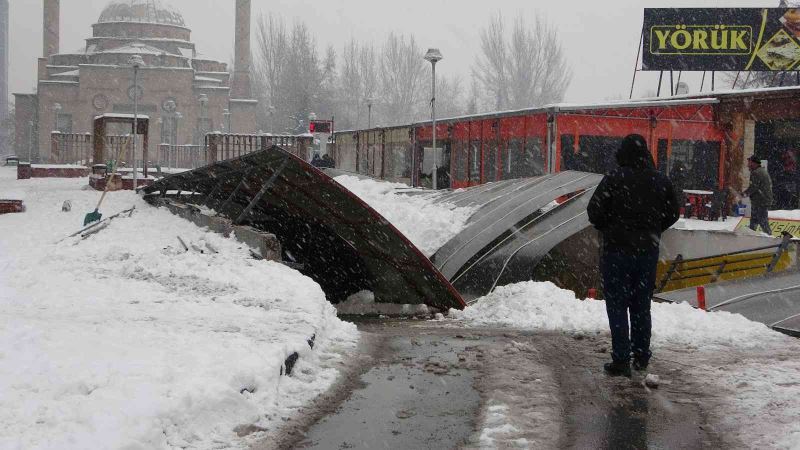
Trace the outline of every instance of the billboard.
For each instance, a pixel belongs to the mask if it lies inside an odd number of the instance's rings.
[[[790,71],[800,69],[800,8],[646,8],[643,35],[643,70],[658,71]]]

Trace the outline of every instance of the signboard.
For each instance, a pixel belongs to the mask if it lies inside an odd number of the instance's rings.
[[[309,132],[313,134],[313,133],[326,134],[333,134],[334,128],[333,121],[319,120],[314,120],[310,122],[309,128]]]
[[[645,12],[643,44],[643,70],[658,71],[678,70],[693,71],[791,71],[800,69],[800,8],[647,8]]]
[[[787,232],[796,238],[800,238],[800,220],[792,220],[776,218],[770,218],[769,221],[773,236],[777,237],[781,237],[783,232]],[[741,229],[748,228],[750,224],[750,218],[744,218],[737,227],[736,230]]]

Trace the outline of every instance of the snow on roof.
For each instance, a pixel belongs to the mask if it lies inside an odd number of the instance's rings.
[[[122,46],[104,50],[100,53],[112,53],[135,54],[144,54],[155,55],[168,54],[168,55],[180,57],[184,55],[177,55],[171,52],[153,46],[138,42],[127,44]]]
[[[163,4],[160,0],[115,0],[108,4],[102,12],[97,23],[132,22],[150,23],[185,27],[185,22],[183,16],[171,6]]]
[[[99,118],[122,119],[133,119],[136,117],[132,114],[112,113],[106,113],[99,115],[95,116],[95,119]],[[149,116],[144,114],[139,114],[135,116],[140,120],[149,120]]]
[[[193,81],[198,81],[209,82],[218,84],[222,82],[223,81],[217,78],[208,77],[196,76]]]
[[[79,70],[72,70],[74,71],[63,72],[51,75],[54,77],[64,77],[79,76]]]
[[[80,84],[80,83],[76,81],[62,80],[39,80],[39,83],[44,84],[61,84],[76,85]]]
[[[718,90],[711,92],[707,92],[677,95],[665,98],[671,100],[692,99],[712,97],[729,97],[744,96],[758,94],[778,93],[783,92],[800,91],[800,86],[784,86],[782,87],[766,87],[742,89],[734,89]],[[652,101],[660,99],[664,99],[664,97],[658,97],[654,98],[648,98],[640,99],[643,101]]]

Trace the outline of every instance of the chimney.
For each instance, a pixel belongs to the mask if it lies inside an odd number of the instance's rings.
[[[44,0],[43,17],[43,58],[47,58],[52,55],[59,53],[60,42],[60,0]]]
[[[252,99],[250,72],[251,62],[251,54],[250,50],[251,40],[251,0],[236,0],[236,18],[235,41],[235,63],[231,93],[231,98],[236,99]]]

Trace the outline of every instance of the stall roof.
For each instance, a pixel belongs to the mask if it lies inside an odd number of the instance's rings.
[[[710,311],[724,311],[740,314],[751,320],[763,323],[779,331],[800,337],[800,287],[800,274],[796,270],[754,278],[721,282],[706,286],[706,305]],[[676,303],[685,302],[697,307],[696,288],[656,294],[657,299]]]
[[[165,178],[144,190],[150,200],[171,191],[193,192],[201,194],[196,203],[209,208],[239,224],[247,225],[276,235],[282,244],[285,258],[321,285],[332,301],[338,302],[362,290],[372,290],[378,302],[408,304],[424,304],[442,309],[462,308],[466,305],[460,295],[422,252],[376,211],[331,178],[304,161],[277,147]]]
[[[689,105],[704,105],[719,104],[719,99],[711,96],[696,98],[654,98],[613,102],[591,103],[568,103],[550,104],[545,106],[474,114],[437,119],[437,124],[447,124],[453,122],[473,119],[482,120],[515,116],[526,114],[567,112],[606,109],[615,109],[680,106]],[[338,131],[334,134],[350,133],[368,131],[377,131],[427,125],[431,124],[430,120],[416,122],[406,125],[357,130],[346,130]]]

